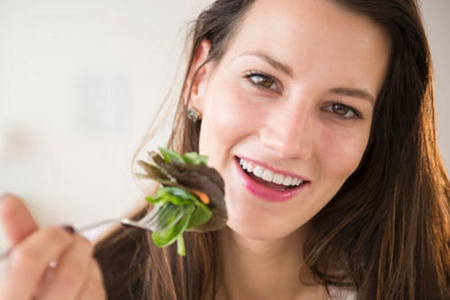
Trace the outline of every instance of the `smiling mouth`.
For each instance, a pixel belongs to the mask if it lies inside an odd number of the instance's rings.
[[[299,178],[278,173],[264,167],[242,158],[237,158],[239,164],[242,170],[254,181],[271,189],[282,191],[290,190],[298,188],[308,182]]]

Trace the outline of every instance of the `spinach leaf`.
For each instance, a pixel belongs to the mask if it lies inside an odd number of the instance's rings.
[[[155,180],[161,184],[155,196],[146,197],[146,200],[155,206],[162,206],[169,205],[178,208],[171,211],[170,217],[166,214],[160,224],[161,230],[154,231],[152,235],[155,246],[165,247],[177,241],[179,255],[185,255],[185,250],[183,234],[186,231],[202,231],[219,230],[225,226],[227,218],[224,199],[224,183],[222,178],[216,170],[206,165],[207,157],[193,152],[181,155],[169,149],[159,148],[159,153],[153,151],[149,153],[150,162],[138,161],[145,174],[135,174],[140,178]],[[181,219],[177,214],[182,210]]]

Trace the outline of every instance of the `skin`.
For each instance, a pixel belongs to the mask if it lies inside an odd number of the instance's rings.
[[[317,285],[306,285],[297,279],[302,265],[302,244],[308,232],[308,221],[325,206],[357,167],[367,145],[375,100],[381,88],[386,71],[390,47],[389,39],[382,29],[363,16],[346,11],[329,1],[307,0],[258,0],[248,13],[220,62],[206,64],[195,79],[190,97],[191,105],[202,113],[202,128],[200,140],[200,152],[210,157],[209,163],[220,171],[226,182],[227,207],[229,215],[228,228],[220,232],[220,245],[225,263],[217,299],[327,299],[325,289]],[[41,299],[105,299],[100,270],[92,257],[92,246],[82,237],[59,227],[39,228],[22,201],[12,196],[4,196],[0,203],[0,218],[7,237],[14,248],[7,260],[7,271],[0,284],[0,299],[26,300],[35,297]],[[273,202],[261,199],[248,191],[237,174],[236,156],[254,160],[280,172],[287,172],[307,180],[307,184],[291,200],[280,202]],[[194,71],[206,59],[210,46],[205,40],[194,62]],[[59,262],[54,269],[48,268],[52,261]],[[302,278],[308,280],[308,272],[303,269]],[[358,111],[358,118],[351,111]],[[266,75],[254,75],[255,71]]]
[[[0,218],[3,229],[9,242],[13,247],[8,256],[5,273],[0,282],[0,299],[7,300],[52,299],[106,299],[100,270],[96,262],[92,257],[92,244],[83,237],[61,227],[52,227],[40,229],[24,204],[20,199],[11,195],[1,197],[0,204]],[[49,267],[51,263],[57,261],[56,267]]]
[[[199,72],[190,95],[191,105],[202,113],[202,127],[200,139],[200,152],[209,156],[209,163],[220,171],[225,180],[227,209],[229,215],[228,228],[221,233],[223,255],[226,262],[219,298],[240,299],[279,299],[281,294],[287,299],[326,299],[325,289],[301,285],[297,280],[302,260],[302,245],[308,230],[307,222],[327,204],[358,166],[368,143],[374,106],[384,80],[390,51],[390,39],[383,29],[366,17],[346,10],[330,1],[304,0],[282,0],[278,1],[260,0],[248,12],[221,61],[207,64]],[[285,172],[307,179],[308,183],[293,197],[287,201],[277,202],[268,201],[249,192],[239,175],[236,157],[251,159],[281,173]],[[194,63],[199,66],[206,59],[210,44],[204,41]]]

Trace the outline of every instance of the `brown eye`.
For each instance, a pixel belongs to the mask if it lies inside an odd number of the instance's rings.
[[[253,72],[251,73],[246,75],[245,77],[254,85],[260,88],[268,89],[277,90],[279,89],[276,81],[268,75],[260,73]]]
[[[340,118],[345,119],[354,119],[358,118],[361,119],[362,117],[361,113],[357,110],[341,103],[334,103],[329,105],[324,109],[327,111],[334,114]]]
[[[251,78],[255,84],[262,86],[266,88],[270,88],[274,85],[274,81],[272,79],[264,77],[265,76],[257,76],[255,75],[251,77]]]
[[[341,104],[333,104],[333,106],[332,108],[334,113],[335,113],[341,116],[348,117],[350,113],[350,115],[352,115],[354,114],[350,108]]]

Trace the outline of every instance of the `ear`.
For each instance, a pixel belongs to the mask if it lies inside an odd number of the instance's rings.
[[[210,72],[211,66],[205,63],[208,57],[211,46],[210,42],[207,40],[203,40],[199,46],[195,54],[194,58],[190,67],[189,73],[186,79],[184,90],[184,99],[186,107],[190,108],[194,108],[201,113],[203,105],[203,100]]]

